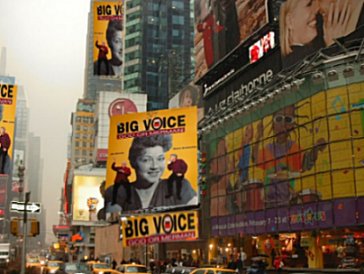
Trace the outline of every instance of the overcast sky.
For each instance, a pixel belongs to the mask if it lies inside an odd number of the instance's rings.
[[[87,18],[90,6],[90,0],[0,0],[0,47],[7,47],[7,74],[15,76],[19,84],[24,86],[30,112],[30,121],[29,130],[41,137],[41,155],[44,160],[42,202],[47,210],[47,239],[52,236],[52,225],[58,223],[59,200],[66,163],[67,151],[67,136],[71,131],[70,120],[71,112],[75,110],[77,99],[82,97],[84,73],[87,25]]]

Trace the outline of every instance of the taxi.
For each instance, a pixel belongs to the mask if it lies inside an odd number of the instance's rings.
[[[111,267],[109,264],[101,262],[97,262],[93,261],[92,262],[88,262],[89,267],[93,274],[103,274],[106,272],[112,274],[118,274],[118,271],[115,270],[111,268]]]
[[[237,272],[235,270],[223,268],[217,267],[204,267],[202,268],[197,268],[193,270],[190,274],[236,274]]]
[[[27,258],[26,264],[26,268],[30,268],[34,267],[39,268],[41,267],[41,263],[39,259],[40,258],[34,257],[29,257],[31,258]]]
[[[48,274],[53,274],[57,272],[64,263],[63,261],[53,260],[51,260],[47,262],[44,268],[43,273]]]
[[[144,273],[142,274],[148,273],[147,268],[145,265],[140,264],[136,264],[130,263],[132,264],[123,264],[118,267],[117,266],[117,271],[121,273],[130,273],[134,274],[139,273]]]

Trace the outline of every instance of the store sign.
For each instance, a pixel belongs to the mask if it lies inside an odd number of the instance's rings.
[[[298,231],[306,229],[326,228],[334,226],[332,209],[333,208],[331,202],[321,202],[317,204],[310,204],[295,206],[288,208],[268,209],[264,211],[249,212],[242,214],[232,215],[212,218],[211,222],[212,226],[212,236],[230,236],[239,233],[254,235],[284,231]],[[336,220],[334,224],[342,222],[341,220]]]
[[[135,246],[149,244],[169,242],[179,241],[194,240],[198,237],[198,220],[197,211],[187,211],[183,212],[177,212],[161,214],[145,215],[138,217],[127,217],[126,220],[122,221],[123,241],[123,246]]]
[[[273,80],[273,76],[280,71],[280,58],[279,51],[275,51],[262,62],[257,63],[254,69],[250,68],[242,72],[231,81],[231,83],[225,85],[220,89],[215,91],[209,96],[205,96],[205,116],[208,117],[216,113],[229,109],[239,103],[243,102],[254,93],[258,92],[257,87],[266,85]]]

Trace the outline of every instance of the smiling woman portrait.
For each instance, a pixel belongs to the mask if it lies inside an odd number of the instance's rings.
[[[189,181],[184,178],[182,182],[181,191],[181,199],[178,199],[176,189],[172,192],[175,194],[170,197],[166,198],[168,191],[168,180],[162,178],[164,172],[166,167],[166,154],[172,147],[172,135],[155,135],[146,137],[135,137],[129,150],[129,162],[135,173],[136,180],[130,183],[130,199],[127,198],[127,192],[124,186],[120,186],[117,193],[116,204],[120,206],[122,211],[126,211],[169,206],[179,206],[193,204],[197,204],[197,196]],[[106,191],[105,199],[107,204],[112,201],[112,185]]]

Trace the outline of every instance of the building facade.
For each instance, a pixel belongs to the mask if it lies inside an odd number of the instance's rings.
[[[151,1],[129,0],[125,3],[125,39],[124,90],[131,92],[142,92],[148,94],[148,110],[161,109],[168,108],[168,100],[182,85],[190,82],[194,68],[193,55],[193,15],[193,11],[190,0],[181,0],[165,1],[155,0]]]

